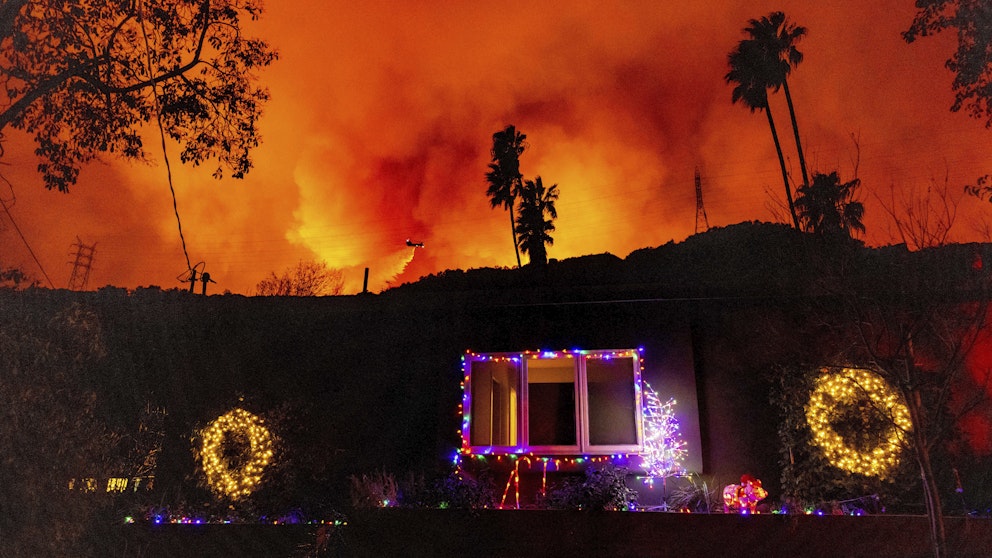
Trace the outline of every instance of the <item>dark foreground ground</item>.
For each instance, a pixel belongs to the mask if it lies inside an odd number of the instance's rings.
[[[545,558],[608,557],[612,558],[753,556],[768,557],[930,557],[927,518],[919,516],[752,516],[655,513],[526,511],[381,510],[350,518],[348,524],[331,531],[328,551],[320,556],[349,557],[473,557],[536,557]],[[173,557],[287,557],[311,555],[318,526],[234,525],[134,525],[122,526],[119,540],[108,540],[107,556]],[[981,518],[947,518],[950,557],[992,557],[992,520]]]

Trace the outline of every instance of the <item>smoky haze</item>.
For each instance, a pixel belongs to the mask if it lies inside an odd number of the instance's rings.
[[[375,291],[446,269],[516,265],[506,211],[490,209],[485,180],[492,133],[511,123],[528,136],[520,168],[525,177],[560,186],[552,259],[607,252],[623,257],[632,250],[682,240],[695,231],[694,168],[701,168],[706,213],[711,227],[751,220],[783,220],[785,195],[765,116],[731,104],[726,60],[748,20],[780,9],[809,32],[799,45],[806,58],[789,78],[811,170],[839,171],[843,179],[862,178],[869,244],[892,243],[892,233],[874,195],[909,195],[946,180],[953,192],[991,169],[992,133],[966,115],[951,113],[951,76],[943,64],[953,48],[950,34],[906,44],[900,37],[915,13],[911,0],[808,2],[691,3],[625,2],[621,7],[581,1],[566,9],[553,2],[332,3],[303,0],[268,3],[265,15],[248,30],[280,50],[280,60],[261,74],[273,97],[260,124],[264,145],[255,152],[255,167],[245,180],[214,180],[206,168],[177,168],[178,148],[170,144],[178,206],[191,264],[203,261],[215,282],[210,291],[254,294],[254,285],[272,271],[280,273],[302,259],[324,260],[345,272],[345,293],[361,290],[364,267],[370,268],[370,289]],[[66,287],[75,238],[97,246],[88,288],[106,285],[180,287],[177,278],[186,268],[156,130],[149,130],[145,140],[156,160],[145,166],[109,161],[88,166],[69,195],[43,190],[29,142],[14,133],[7,138],[2,194],[20,228],[56,287]],[[42,277],[6,215],[0,215],[3,261]],[[984,240],[976,223],[992,209],[974,198],[962,200],[955,240]],[[799,172],[782,94],[771,104],[791,169]],[[407,247],[406,238],[426,244],[424,248]]]

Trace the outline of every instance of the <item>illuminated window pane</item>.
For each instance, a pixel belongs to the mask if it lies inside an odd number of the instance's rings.
[[[123,492],[127,488],[128,482],[128,478],[109,478],[107,484],[106,492]]]
[[[527,382],[528,382],[529,442],[530,446],[577,446],[576,415],[575,363],[572,359],[536,359],[528,361]]]
[[[472,406],[471,441],[474,446],[515,446],[518,442],[520,375],[518,363],[510,361],[480,361],[472,363],[471,374],[471,401]]]
[[[621,358],[607,359],[589,358],[586,367],[588,396],[589,438],[590,445],[620,445],[637,443],[636,404],[636,395],[633,371],[634,362],[632,358]]]

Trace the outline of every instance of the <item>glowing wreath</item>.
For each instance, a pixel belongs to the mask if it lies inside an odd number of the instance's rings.
[[[239,499],[252,493],[260,482],[264,470],[273,458],[273,437],[260,418],[250,412],[236,408],[217,418],[201,432],[202,442],[201,459],[207,481],[212,490],[233,500]],[[245,447],[236,455],[230,455],[231,437],[241,441]],[[228,452],[224,452],[226,444]]]
[[[835,466],[848,472],[870,476],[885,477],[899,462],[901,450],[905,442],[906,433],[912,429],[909,412],[902,399],[883,379],[868,370],[845,368],[838,371],[826,371],[818,378],[806,408],[806,420],[812,431],[814,443],[822,449],[827,459]],[[838,419],[845,406],[849,408],[860,403],[869,405],[885,418],[884,432],[879,433],[882,441],[874,447],[865,449],[854,448],[836,431],[832,423]]]

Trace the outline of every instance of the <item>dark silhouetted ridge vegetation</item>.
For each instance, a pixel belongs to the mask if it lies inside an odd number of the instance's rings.
[[[446,299],[476,299],[490,303],[579,302],[595,300],[713,298],[754,298],[834,295],[851,286],[904,296],[922,290],[961,294],[973,287],[973,282],[992,262],[992,251],[987,244],[959,244],[913,252],[901,245],[872,248],[847,238],[828,238],[798,231],[785,224],[748,222],[717,228],[657,247],[636,250],[623,259],[607,253],[550,261],[546,267],[455,269],[434,274],[383,292],[383,296],[400,300],[416,295],[421,302],[428,293],[439,296],[438,303]]]

